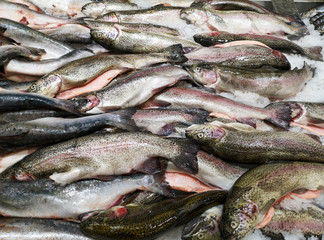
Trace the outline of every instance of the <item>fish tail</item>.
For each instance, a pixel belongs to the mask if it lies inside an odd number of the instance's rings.
[[[161,53],[166,53],[167,55],[167,57],[170,61],[171,62],[179,63],[186,62],[188,59],[185,57],[182,45],[180,44],[176,44],[171,46],[170,46],[161,51],[163,52]]]
[[[267,108],[268,109],[272,112],[270,112],[270,117],[266,119],[264,119],[272,123],[277,126],[287,129],[290,127],[290,123],[292,119],[291,114],[292,116],[292,110],[290,106],[288,105],[274,105],[272,106],[268,105]]]
[[[161,195],[174,198],[175,197],[175,193],[166,180],[164,175],[165,171],[162,171],[158,173],[150,176],[154,177],[153,178],[153,183],[150,182],[149,184],[145,185],[145,190],[146,190],[161,194]]]
[[[184,170],[189,173],[193,174],[197,174],[198,172],[198,166],[197,153],[199,149],[196,143],[195,143],[191,140],[187,139],[175,138],[167,138],[173,140],[176,142],[176,143],[180,148],[178,152],[180,153],[174,158],[170,160],[178,167]]]
[[[132,118],[132,116],[136,113],[136,109],[134,108],[129,108],[125,109],[119,110],[112,112],[108,114],[112,116],[112,119],[108,119],[108,121],[114,120],[113,121],[115,126],[121,129],[129,131],[139,131],[139,129],[136,125],[135,121]]]
[[[321,54],[322,48],[321,46],[313,46],[315,47],[304,48],[305,52],[305,55],[309,58],[313,60],[322,61],[323,61],[323,55]]]

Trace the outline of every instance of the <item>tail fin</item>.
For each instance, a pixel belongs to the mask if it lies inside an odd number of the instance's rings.
[[[170,59],[170,62],[178,63],[182,63],[187,61],[188,60],[184,55],[184,53],[183,48],[181,44],[177,44],[168,47],[163,50],[162,53],[166,53],[168,58]]]
[[[198,166],[197,153],[199,149],[197,144],[191,140],[187,139],[175,138],[167,138],[174,141],[179,147],[179,154],[174,158],[170,160],[178,167],[189,173],[193,174],[197,174],[198,172]]]
[[[136,110],[135,108],[127,108],[129,109],[116,110],[118,111],[111,112],[106,114],[108,123],[112,122],[111,123],[111,125],[115,126],[121,129],[123,129],[129,131],[139,131],[139,129],[136,125],[135,121],[131,117],[135,114]]]
[[[281,105],[273,105],[271,106],[269,105],[265,108],[271,110],[270,117],[266,119],[268,121],[272,123],[277,126],[287,129],[290,127],[290,123],[292,119],[292,110],[290,105],[288,104],[285,104]]]
[[[158,193],[164,196],[174,198],[175,196],[175,194],[170,186],[166,181],[164,174],[164,171],[163,171],[153,175],[147,175],[147,182],[144,187],[145,187],[145,190],[151,191],[157,193]]]
[[[314,47],[304,48],[305,50],[305,55],[310,59],[319,61],[323,61],[323,55],[321,54],[322,48],[321,46],[316,46]]]

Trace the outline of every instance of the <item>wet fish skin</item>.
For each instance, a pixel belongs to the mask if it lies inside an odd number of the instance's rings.
[[[14,59],[18,57],[22,57],[27,58],[33,60],[40,60],[42,55],[46,54],[45,53],[45,51],[41,49],[31,48],[19,46],[11,45],[7,45],[3,46],[0,46],[0,66],[4,65],[10,61],[12,59]]]
[[[20,92],[21,91],[25,91],[32,83],[33,85],[33,81],[31,82],[17,82],[9,80],[1,80],[0,83],[0,89],[3,89],[11,91],[16,91]]]
[[[220,43],[225,43],[233,41],[244,40],[253,40],[261,42],[274,49],[279,50],[283,50],[292,52],[296,52],[309,58],[313,60],[323,61],[323,57],[321,54],[322,46],[317,46],[308,48],[304,48],[293,42],[288,40],[273,36],[252,34],[230,34],[232,33],[213,31],[215,32],[198,34],[194,35],[195,41],[203,45],[208,47]]]
[[[160,170],[160,165],[154,158],[161,157],[173,162],[180,168],[192,173],[198,172],[196,154],[198,150],[196,145],[189,140],[185,139],[169,138],[164,138],[151,134],[139,132],[124,132],[115,134],[105,133],[99,133],[72,139],[45,147],[28,156],[1,174],[0,178],[11,179],[26,180],[51,177],[50,178],[58,183],[65,184],[81,179],[96,178],[97,176],[125,174],[133,171],[150,172]]]
[[[141,55],[130,54],[118,55],[101,54],[73,61],[49,73],[41,78],[27,90],[28,92],[37,93],[51,97],[55,96],[58,92],[70,89],[77,86],[83,85],[104,73],[110,70],[116,69],[127,70],[142,68],[154,64],[166,62],[178,63],[187,61],[187,57],[184,57],[181,45],[174,45],[167,48],[160,53]]]
[[[166,199],[167,198],[159,194],[147,191],[138,191],[133,193],[132,193],[125,196],[122,201],[120,205],[124,205],[133,204],[139,205],[156,203]]]
[[[173,195],[168,186],[160,175],[133,175],[131,176],[119,176],[110,181],[86,180],[77,182],[62,186],[57,184],[50,180],[45,179],[41,179],[34,181],[22,181],[5,180],[1,181],[0,186],[1,191],[0,198],[0,211],[2,215],[18,217],[52,218],[71,219],[77,219],[78,215],[83,213],[100,209],[107,209],[119,203],[121,199],[124,195],[137,190],[141,188],[163,194],[169,197]]]
[[[54,39],[29,27],[14,21],[4,18],[0,18],[0,27],[4,32],[1,34],[4,36],[12,39],[16,42],[24,46],[29,47],[33,47],[37,46],[37,47],[45,50],[46,54],[41,59],[56,58],[68,53],[74,49],[70,46]]]
[[[99,29],[92,29],[90,33],[92,37],[95,41],[108,49],[112,49],[123,52],[140,53],[146,53],[159,52],[168,47],[177,44],[181,44],[185,48],[195,48],[200,47],[200,44],[181,38],[177,36],[172,36],[168,34],[147,32],[140,31],[132,29],[116,24],[111,27],[107,27]]]
[[[318,21],[321,21],[324,14],[324,12],[319,12],[321,13],[318,13],[312,17],[310,19],[310,23],[316,25],[318,24],[314,24]]]
[[[241,239],[249,234],[258,223],[260,223],[266,213],[277,200],[292,191],[299,189],[304,189],[313,190],[322,189],[324,185],[323,164],[316,163],[294,162],[289,163],[274,163],[262,165],[250,170],[241,176],[236,182],[225,203],[222,219],[220,225],[221,234],[224,240],[233,239]]]
[[[323,5],[320,5],[314,8],[310,9],[302,14],[302,17],[311,17],[316,14],[319,13],[324,12],[324,8]]]
[[[63,239],[68,240],[91,240],[87,237],[80,231],[79,224],[77,223],[67,221],[48,219],[22,218],[0,218],[1,231],[0,232],[0,238],[8,240],[26,239],[43,240],[59,240]]]
[[[189,7],[193,2],[193,0],[149,0],[145,1],[145,3],[140,1],[134,0],[130,0],[130,2],[135,3],[140,7],[142,8],[146,8],[149,6],[153,6],[160,5],[178,7]]]
[[[210,191],[192,195],[181,199],[167,200],[154,204],[141,206],[141,205],[134,206],[134,205],[119,206],[107,211],[97,211],[90,213],[82,219],[80,226],[82,231],[87,235],[94,237],[113,239],[133,240],[138,239],[150,239],[156,236],[170,228],[180,224],[185,223],[203,211],[210,206],[220,204],[225,200],[227,193],[223,191]]]
[[[277,132],[267,131],[259,131],[252,128],[247,128],[246,125],[237,123],[233,124],[223,124],[219,122],[214,122],[202,125],[193,125],[186,130],[186,136],[192,138],[205,145],[204,146],[221,158],[230,161],[246,163],[265,163],[273,161],[294,161],[317,162],[324,162],[324,146],[316,139],[309,135],[303,133],[295,132],[275,131]]]
[[[319,18],[312,22],[312,24],[316,26],[322,24],[324,21],[324,13],[321,13]]]
[[[186,67],[187,70],[197,82],[207,87],[214,89],[218,92],[228,92],[235,93],[235,91],[252,92],[271,99],[281,99],[290,97],[296,95],[313,76],[315,69],[305,63],[303,69],[296,69],[285,71],[263,69],[255,69],[257,70],[229,67],[211,63],[201,63]]]
[[[103,15],[111,11],[120,11],[135,10],[139,9],[137,5],[133,3],[120,1],[118,0],[112,0],[112,1],[92,2],[85,4],[82,8],[81,12],[87,16],[95,18],[101,15]]]
[[[80,110],[89,113],[106,112],[115,109],[121,109],[138,106],[146,101],[156,93],[169,86],[171,86],[181,80],[190,79],[190,75],[182,68],[169,65],[164,66],[160,66],[141,69],[130,74],[116,79],[106,87],[101,90],[84,95],[74,99],[76,102],[80,99],[90,99],[92,108],[87,108],[88,104]],[[145,92],[143,92],[143,88],[145,88]]]

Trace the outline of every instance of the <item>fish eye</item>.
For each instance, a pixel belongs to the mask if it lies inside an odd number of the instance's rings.
[[[195,67],[194,70],[196,72],[200,72],[201,70],[201,68],[199,67]]]
[[[200,238],[200,240],[204,238],[204,233],[199,233],[197,236],[199,240]]]
[[[204,137],[204,133],[201,132],[197,134],[198,139],[199,138],[203,138]]]
[[[238,222],[234,221],[233,220],[230,224],[231,228],[236,229],[238,226]]]
[[[30,90],[32,91],[36,91],[36,86],[34,84],[30,86]]]

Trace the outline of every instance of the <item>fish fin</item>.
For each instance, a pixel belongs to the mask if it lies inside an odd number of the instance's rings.
[[[174,124],[175,123],[171,123],[164,125],[160,130],[158,133],[158,135],[167,136],[171,134],[175,131]]]
[[[140,165],[135,167],[134,170],[135,170],[142,173],[151,174],[155,174],[162,171],[164,169],[164,165],[165,165],[161,159],[161,158],[160,158],[153,157],[149,158],[141,164]]]
[[[257,221],[255,222],[258,224],[262,223],[262,222],[270,209],[272,208],[273,204],[275,204],[276,200],[273,198],[269,200],[259,212]]]
[[[181,63],[188,61],[188,58],[185,57],[182,45],[180,44],[174,44],[176,45],[172,45],[162,50],[162,53],[166,53],[168,58],[169,58],[170,62]]]
[[[322,145],[322,143],[320,137],[316,135],[308,133],[306,133],[304,134],[308,136],[317,142]]]
[[[148,101],[141,105],[141,109],[147,109],[154,108],[163,107],[167,107],[171,105],[171,103],[165,101],[152,99],[153,100],[148,100]]]
[[[254,227],[257,229],[265,227],[271,220],[274,214],[274,208],[272,205],[269,210],[266,213],[264,217],[261,222],[260,222]]]
[[[290,106],[288,105],[273,105],[273,107],[266,108],[272,111],[269,117],[264,120],[266,120],[274,124],[275,125],[285,129],[287,129],[290,127],[290,123],[292,119],[291,114],[292,114],[292,110]]]
[[[180,146],[180,150],[178,151],[182,153],[183,154],[180,154],[176,157],[170,160],[176,165],[176,166],[184,170],[189,173],[193,174],[197,174],[198,172],[198,166],[197,153],[199,149],[198,145],[193,141],[188,139],[174,138],[167,138],[174,141]]]
[[[243,118],[245,119],[241,118],[243,119],[238,119],[236,120],[243,124],[251,126],[251,127],[256,128],[256,122],[257,120],[253,118]]]
[[[174,198],[175,196],[175,194],[170,186],[166,180],[164,175],[164,171],[162,171],[158,173],[153,175],[154,181],[153,183],[148,185],[149,186],[145,186],[145,190],[146,190],[158,193],[164,196]]]
[[[82,176],[86,173],[92,170],[87,167],[87,169],[83,169],[82,167],[72,167],[69,171],[58,173],[53,173],[49,178],[59,184],[67,184],[77,180],[82,179]]]
[[[132,117],[136,112],[137,111],[136,108],[128,108],[126,109],[118,110],[110,113],[116,116],[116,118],[114,118],[113,125],[121,129],[129,131],[139,131],[139,129],[136,125],[135,121],[132,118]]]
[[[323,61],[323,55],[321,54],[322,48],[321,46],[313,46],[315,47],[304,48],[305,50],[306,56],[311,59],[313,60],[322,61]]]

